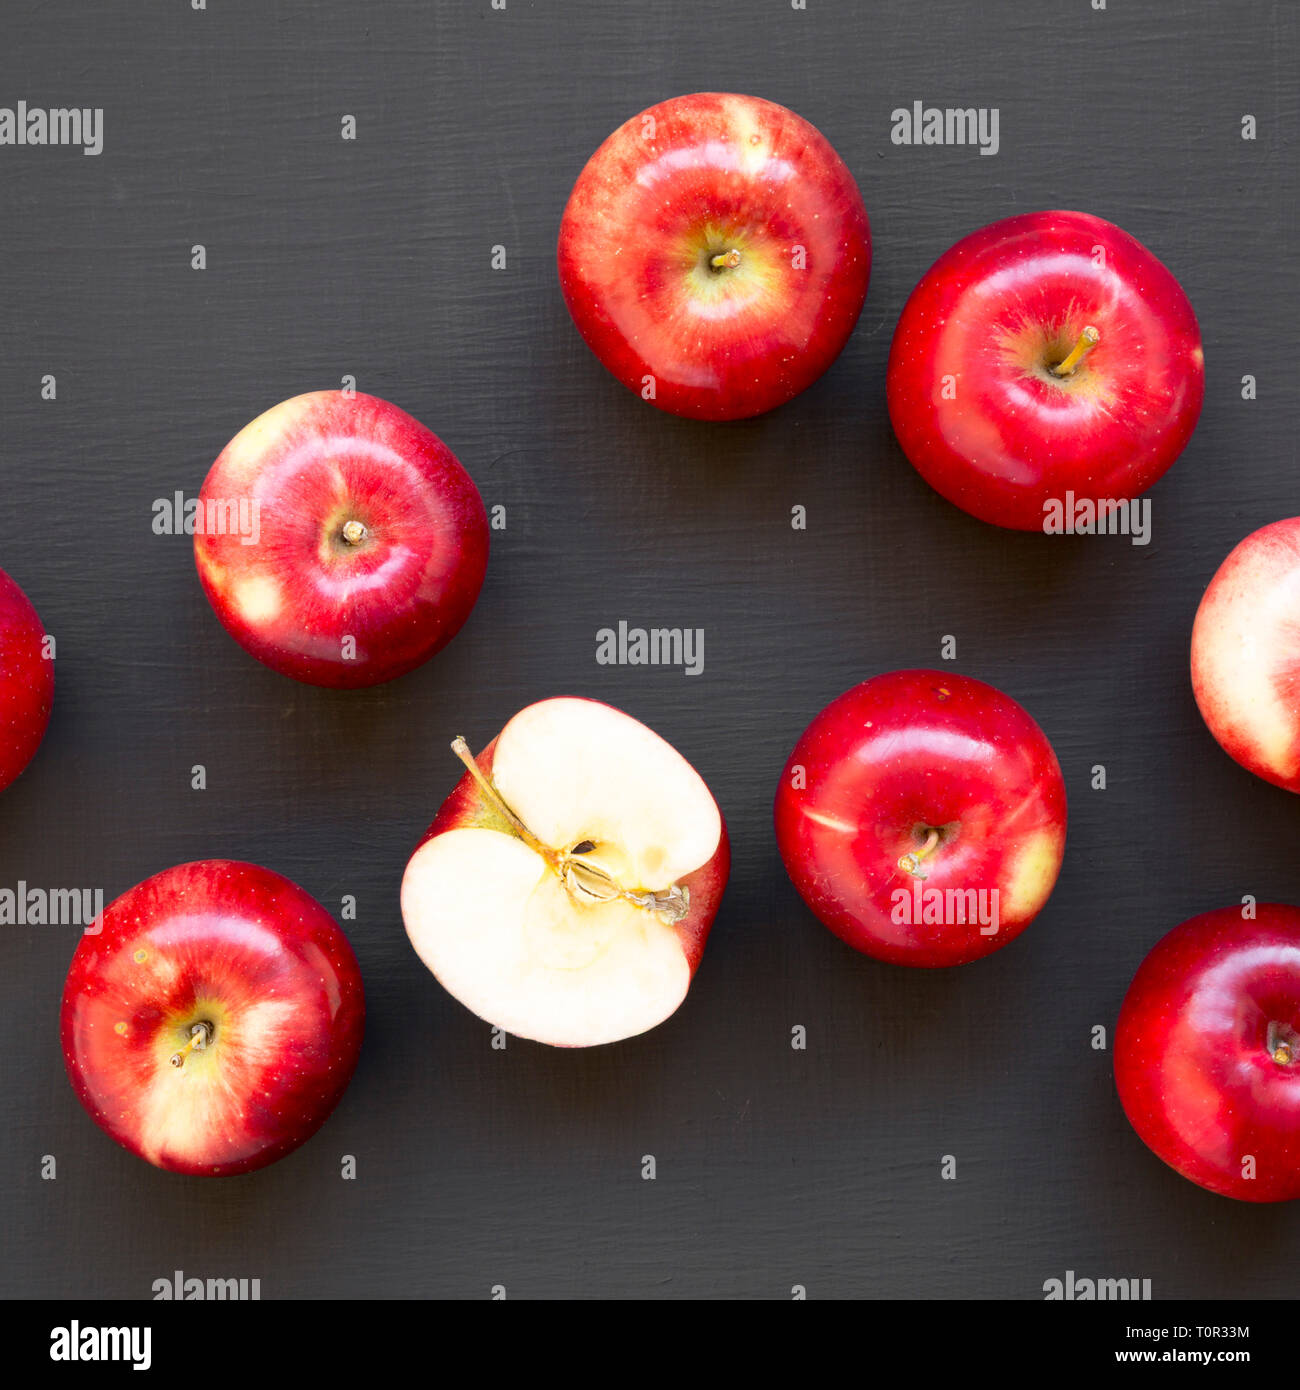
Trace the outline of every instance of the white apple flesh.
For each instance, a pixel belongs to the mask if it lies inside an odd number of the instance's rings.
[[[728,848],[722,817],[705,782],[679,753],[646,726],[618,710],[593,701],[564,697],[535,703],[515,716],[476,764],[459,739],[457,749],[470,768],[408,864],[400,896],[407,932],[418,955],[449,992],[480,1017],[509,1033],[558,1046],[592,1046],[635,1036],[663,1022],[684,1000],[727,876]]]

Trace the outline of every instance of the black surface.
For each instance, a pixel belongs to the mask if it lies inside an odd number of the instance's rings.
[[[59,643],[56,713],[39,760],[0,800],[0,884],[101,885],[110,898],[172,862],[211,856],[250,858],[291,876],[333,909],[354,893],[370,1030],[356,1081],[324,1132],[280,1165],[241,1180],[187,1180],[150,1169],[99,1134],[64,1081],[56,1020],[74,929],[4,928],[0,1011],[5,1295],[142,1296],[166,1274],[260,1277],[264,1297],[317,1296],[731,1296],[1037,1296],[1052,1276],[1151,1277],[1156,1297],[1277,1295],[1292,1289],[1300,1212],[1235,1204],[1197,1190],[1148,1155],[1123,1119],[1093,1026],[1112,1026],[1126,984],[1149,945],[1185,917],[1240,897],[1300,901],[1300,803],[1231,764],[1200,725],[1185,671],[1190,623],[1204,585],[1232,543],[1296,506],[1296,8],[1284,3],[1022,0],[1018,3],[664,0],[641,3],[265,3],[10,3],[0,44],[0,104],[104,106],[105,152],[0,148],[0,562],[27,590]],[[523,703],[570,691],[622,705],[671,739],[710,781],[733,830],[733,882],[687,1004],[657,1032],[613,1048],[565,1053],[514,1040],[506,1051],[422,969],[402,933],[396,891],[409,850],[456,777],[449,737],[485,743]],[[883,400],[884,358],[905,294],[951,241],[998,216],[1057,205],[1114,219],[1164,258],[1198,309],[1208,358],[1206,408],[1191,447],[1153,493],[1153,543],[1008,534],[971,520],[927,490],[893,444]],[[607,378],[568,322],[553,271],[554,234],[573,178],[607,132],[652,101],[703,88],[753,92],[790,105],[825,131],[860,180],[876,237],[873,278],[860,328],[832,372],[791,406],[753,423],[713,427],[664,417]],[[373,692],[330,694],[278,678],[234,646],[203,601],[187,540],[151,534],[152,499],[196,490],[219,448],[260,409],[349,375],[432,426],[506,514],[480,603],[460,639],[418,673]],[[832,696],[878,670],[937,663],[942,635],[958,637],[957,668],[1020,698],[1055,741],[1072,799],[1067,862],[1048,910],[1006,951],[950,973],[907,972],[859,957],[814,922],[783,875],[769,823],[774,782],[799,731]],[[595,665],[595,632],[616,621],[706,629],[705,674]],[[1001,108],[1001,152],[892,146],[889,112],[914,102]],[[357,1155],[358,1180],[339,1180],[342,1153]],[[1259,400],[1240,399],[1242,374],[1258,375]]]

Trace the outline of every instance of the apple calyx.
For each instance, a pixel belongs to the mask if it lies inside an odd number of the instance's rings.
[[[927,839],[919,849],[903,854],[898,861],[898,867],[915,878],[924,880],[928,875],[921,868],[922,862],[938,845],[942,837],[940,830],[934,827],[928,827]]]
[[[368,537],[368,530],[362,522],[350,518],[341,528],[341,537],[344,543],[349,546],[357,546]]]
[[[1049,370],[1058,377],[1071,376],[1079,365],[1100,340],[1100,333],[1096,327],[1089,325],[1084,328],[1068,356]]]
[[[1273,1062],[1280,1066],[1289,1066],[1295,1063],[1300,1052],[1300,1038],[1294,1029],[1276,1021],[1270,1021],[1267,1031],[1266,1046]]]
[[[608,871],[592,859],[585,858],[597,848],[592,841],[584,840],[567,850],[557,850],[543,843],[514,812],[479,767],[465,739],[459,735],[451,744],[452,750],[468,771],[485,799],[510,826],[523,842],[541,857],[558,877],[570,895],[579,903],[605,903],[620,899],[664,917],[670,925],[680,922],[690,911],[690,895],[688,887],[675,884],[662,892],[639,891],[623,888]]]
[[[204,1050],[211,1044],[215,1031],[213,1024],[205,1019],[194,1023],[190,1029],[190,1039],[184,1046],[170,1057],[170,1065],[179,1068],[184,1065],[186,1055],[191,1051],[200,1052]]]
[[[716,271],[721,271],[727,269],[736,269],[741,263],[741,254],[738,249],[732,248],[726,251],[712,256],[709,263],[711,268]]]

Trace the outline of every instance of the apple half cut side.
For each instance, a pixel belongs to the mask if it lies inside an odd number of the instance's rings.
[[[400,893],[404,924],[417,954],[448,991],[475,1014],[510,1034],[557,1046],[582,1047],[618,1041],[648,1031],[671,1015],[685,998],[728,877],[729,847],[723,818],[704,780],[672,746],[633,717],[601,703],[572,696],[539,701],[517,714],[476,762],[462,738],[451,746],[468,768],[408,864]]]

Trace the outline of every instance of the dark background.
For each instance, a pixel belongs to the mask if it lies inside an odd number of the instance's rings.
[[[1186,917],[1241,897],[1300,901],[1297,799],[1238,770],[1201,727],[1186,675],[1189,628],[1203,586],[1236,540],[1297,507],[1296,8],[1286,3],[1024,0],[1015,3],[669,0],[278,3],[5,3],[0,104],[104,106],[105,152],[0,147],[0,562],[27,590],[58,643],[56,714],[39,759],[0,801],[0,885],[102,886],[108,898],[174,862],[217,855],[253,859],[294,878],[333,910],[352,893],[370,1025],[357,1078],[321,1135],[274,1168],[236,1180],[185,1179],[148,1168],[97,1131],[65,1083],[57,1011],[75,928],[5,928],[0,1013],[4,1252],[0,1293],[140,1297],[169,1273],[261,1278],[263,1296],[410,1297],[704,1296],[1037,1297],[1052,1276],[1150,1277],[1157,1296],[1277,1296],[1293,1290],[1300,1211],[1242,1205],[1201,1192],[1151,1157],[1127,1126],[1091,1029],[1112,1024],[1128,980],[1154,940]],[[512,1039],[507,1052],[425,972],[405,940],[396,894],[407,855],[456,777],[449,737],[485,744],[523,704],[555,693],[586,693],[628,709],[675,743],[712,785],[734,835],[732,884],[688,1002],[658,1031],[615,1047],[568,1053]],[[1153,492],[1153,543],[1014,534],[979,524],[928,491],[893,443],[883,398],[885,354],[905,296],[933,259],[962,234],[1013,212],[1060,206],[1102,214],[1145,241],[1179,277],[1201,317],[1208,365],[1204,415],[1187,453]],[[860,181],[876,238],[873,278],[861,324],[837,365],[807,394],[767,418],[725,427],[677,420],[649,408],[607,376],[569,325],[553,269],[555,231],[573,179],[607,133],[652,101],[704,88],[753,92],[791,106],[824,130]],[[416,674],[366,693],[301,687],[259,666],[228,639],[202,597],[188,539],[151,533],[153,499],[196,490],[225,441],[271,403],[350,375],[433,427],[506,514],[480,603],[459,640]],[[991,681],[1026,704],[1056,744],[1071,795],[1070,842],[1057,892],[1033,928],[1003,952],[951,972],[905,971],[856,955],[816,923],[783,875],[769,810],[783,760],[811,716],[849,685],[894,666],[938,664],[942,635],[957,636],[957,670]],[[595,665],[595,630],[618,622],[706,629],[705,673]],[[1001,108],[1001,152],[891,145],[889,112],[914,102]],[[357,1181],[339,1180],[342,1153],[358,1156]]]

